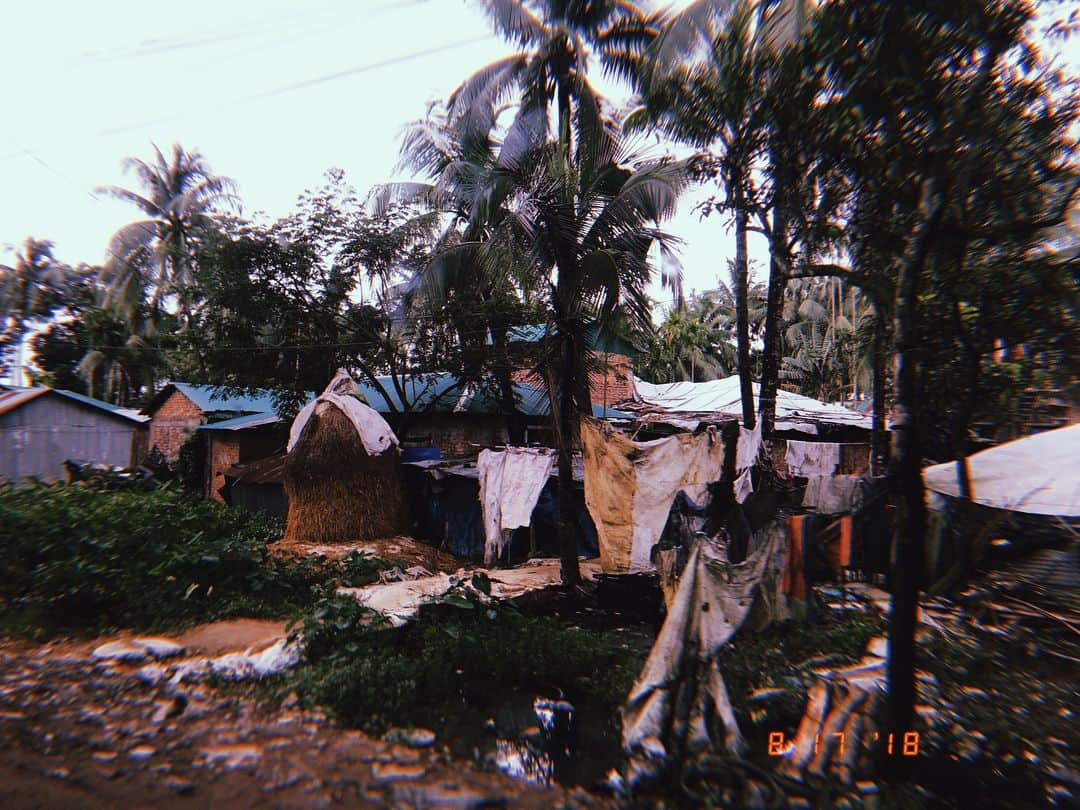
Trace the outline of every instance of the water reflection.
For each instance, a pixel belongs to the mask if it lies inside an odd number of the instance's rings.
[[[556,779],[561,766],[568,762],[571,757],[575,709],[568,701],[537,697],[533,700],[533,711],[537,720],[538,727],[524,733],[523,739],[498,739],[496,743],[496,766],[510,776],[547,787]]]

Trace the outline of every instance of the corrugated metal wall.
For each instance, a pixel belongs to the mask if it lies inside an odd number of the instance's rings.
[[[142,427],[109,416],[104,413],[52,395],[37,398],[0,416],[0,478],[12,479],[27,476],[35,476],[47,480],[65,480],[63,461],[70,459],[113,465],[127,466],[131,464],[133,433]]]

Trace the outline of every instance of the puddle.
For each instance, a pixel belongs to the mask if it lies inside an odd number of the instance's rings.
[[[516,692],[505,696],[492,711],[485,713],[473,701],[463,708],[461,715],[444,724],[441,738],[448,741],[456,754],[465,757],[480,757],[494,762],[497,768],[513,778],[543,787],[557,783],[564,786],[603,787],[612,768],[620,768],[623,762],[619,729],[610,711],[591,710],[584,704],[579,707],[562,698]]]

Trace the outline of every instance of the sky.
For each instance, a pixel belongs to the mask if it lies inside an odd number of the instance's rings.
[[[214,173],[235,179],[246,216],[261,211],[273,219],[290,212],[300,191],[317,186],[328,168],[339,167],[363,195],[372,185],[403,176],[395,172],[403,125],[424,115],[430,102],[448,97],[457,84],[478,68],[513,51],[513,47],[494,34],[481,8],[466,0],[331,0],[304,8],[285,0],[191,0],[182,5],[110,0],[90,4],[37,0],[7,5],[0,13],[0,29],[8,32],[0,51],[0,94],[6,115],[0,138],[0,263],[10,263],[13,251],[27,236],[54,241],[56,258],[70,263],[103,261],[110,234],[139,215],[134,207],[94,191],[101,186],[135,184],[120,166],[127,155],[151,160],[153,143],[166,150],[174,143],[202,152]],[[683,240],[681,255],[687,291],[713,288],[734,251],[731,235],[716,215],[703,222],[693,208],[710,190],[690,190],[666,229]],[[629,96],[627,89],[603,80],[598,68],[590,78],[617,105]],[[768,256],[763,239],[751,238],[751,256],[764,266]],[[651,293],[661,303],[672,297],[656,283]]]

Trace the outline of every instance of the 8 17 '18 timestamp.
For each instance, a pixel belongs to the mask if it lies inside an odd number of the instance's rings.
[[[889,734],[884,738],[885,753],[891,756],[914,757],[919,754],[919,732],[911,731],[901,735]],[[770,732],[768,738],[768,756],[785,756],[795,749],[795,739],[787,740],[782,732]],[[842,756],[845,751],[845,733],[837,732],[826,736],[825,744],[833,746],[835,755]],[[881,740],[881,735],[876,733],[864,742],[869,749]],[[823,741],[820,734],[814,738],[813,754],[817,754]]]

